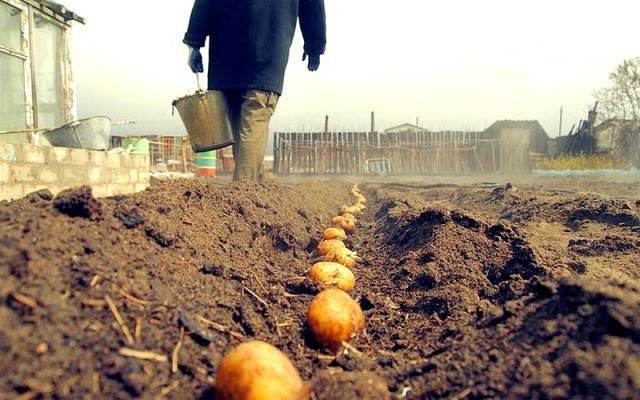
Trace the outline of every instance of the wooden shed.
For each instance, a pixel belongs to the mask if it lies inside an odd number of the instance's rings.
[[[0,131],[26,131],[56,127],[77,119],[77,110],[69,48],[71,24],[74,20],[83,23],[83,19],[60,4],[47,0],[0,0],[0,81]]]
[[[498,139],[503,137],[504,133],[508,132],[528,135],[529,151],[533,153],[546,154],[549,140],[549,137],[545,130],[539,122],[535,120],[525,121],[503,120],[501,121],[497,121],[484,131],[484,136],[487,138]]]
[[[497,121],[483,132],[484,139],[491,139],[499,141],[499,168],[502,174],[528,174],[532,168],[532,157],[541,157],[548,153],[549,137],[544,129],[538,121],[518,121],[505,120],[501,121]]]

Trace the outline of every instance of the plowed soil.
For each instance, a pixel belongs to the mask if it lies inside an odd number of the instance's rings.
[[[359,218],[358,232],[347,241],[365,260],[356,270],[357,288],[352,294],[366,313],[367,328],[346,350],[334,355],[315,344],[304,323],[307,306],[320,288],[304,278],[319,237],[341,205],[351,202],[350,184],[337,182],[285,184],[218,184],[206,181],[164,182],[134,196],[95,200],[86,187],[56,197],[42,190],[14,203],[0,203],[0,371],[0,398],[45,399],[145,398],[214,399],[215,371],[224,354],[243,341],[257,338],[274,344],[289,356],[304,378],[316,382],[316,399],[421,399],[538,398],[633,399],[640,393],[640,213],[628,187],[624,198],[615,197],[616,184],[599,183],[598,190],[610,195],[579,193],[548,185],[433,185],[402,183],[361,184],[369,199],[368,208]]]

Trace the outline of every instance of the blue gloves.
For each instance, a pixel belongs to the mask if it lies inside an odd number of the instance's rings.
[[[203,73],[204,71],[203,60],[202,55],[199,48],[190,47],[189,50],[188,64],[191,69],[194,73]]]
[[[311,55],[304,52],[303,55],[302,61],[306,60],[307,56],[309,57],[308,66],[308,70],[312,72],[316,71],[319,69],[320,63],[320,55]]]
[[[191,69],[194,73],[204,73],[204,68],[202,55],[199,48],[194,48],[190,47],[189,50],[188,64]],[[308,64],[308,70],[313,72],[318,70],[320,65],[320,55],[311,55],[304,52],[302,61],[304,61],[309,57]]]

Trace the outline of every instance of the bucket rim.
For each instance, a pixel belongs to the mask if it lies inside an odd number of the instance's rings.
[[[196,153],[202,153],[217,150],[219,150],[226,147],[231,146],[236,142],[232,141],[229,141],[220,144],[214,145],[209,146],[197,147],[197,145],[192,146],[192,150]]]
[[[197,91],[193,94],[186,95],[178,98],[172,101],[172,106],[177,106],[177,104],[185,100],[196,97],[196,96],[200,97],[204,97],[208,94],[210,93],[217,92],[222,93],[221,91],[215,90],[201,90]]]
[[[47,130],[42,133],[45,135],[58,133],[63,130],[67,128],[74,127],[82,123],[93,120],[105,120],[111,125],[113,120],[107,116],[95,116],[93,117],[84,118],[69,122],[63,125],[53,128]]]

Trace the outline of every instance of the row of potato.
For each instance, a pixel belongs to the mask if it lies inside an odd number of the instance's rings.
[[[357,221],[355,215],[363,211],[367,200],[355,184],[351,191],[356,200],[354,204],[342,207],[340,214],[331,220],[332,226],[326,229],[317,249],[317,254],[321,261],[313,265],[309,271],[309,278],[327,287],[312,300],[307,313],[307,323],[317,342],[331,351],[338,352],[352,339],[364,329],[365,317],[359,305],[347,292],[355,288],[355,275],[353,271],[361,260],[354,251],[349,250],[344,242],[349,234],[355,233]],[[260,341],[251,341],[240,345],[225,356],[217,370],[216,387],[216,400],[307,400],[313,392],[313,385],[302,380],[298,372],[287,356],[270,344]]]

